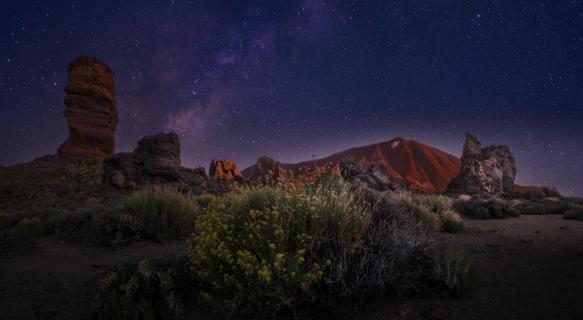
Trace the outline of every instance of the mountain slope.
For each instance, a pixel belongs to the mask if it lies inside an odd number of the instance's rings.
[[[387,174],[396,182],[407,185],[414,189],[430,192],[444,192],[448,183],[457,173],[460,167],[460,160],[454,156],[437,149],[413,140],[408,140],[398,137],[389,141],[353,148],[334,154],[325,158],[293,164],[280,163],[281,166],[296,173],[302,170],[307,171],[312,170],[316,167],[333,167],[343,160],[353,160],[361,162],[379,161]],[[242,171],[243,175],[248,178],[253,175],[254,165]]]

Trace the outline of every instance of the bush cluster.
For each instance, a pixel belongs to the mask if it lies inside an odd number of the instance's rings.
[[[103,208],[84,210],[72,212],[39,212],[27,214],[18,214],[0,219],[0,237],[14,239],[31,239],[54,234],[64,238],[79,241],[86,244],[116,247],[126,245],[139,240],[153,240],[157,241],[172,240],[188,236],[194,228],[194,223],[199,210],[190,197],[173,189],[165,187],[149,187],[129,195],[121,200],[120,205],[110,208]]]
[[[240,190],[211,202],[197,221],[189,247],[189,255],[193,270],[209,289],[201,292],[201,297],[224,307],[232,312],[268,317],[290,310],[303,303],[318,301],[325,306],[409,286],[421,275],[426,273],[427,262],[424,258],[425,230],[410,210],[402,210],[407,205],[393,201],[381,194],[367,189],[355,189],[337,178],[309,184],[293,192],[276,186],[260,186]]]
[[[96,293],[93,297],[90,309],[92,319],[99,320],[127,320],[150,319],[174,319],[182,309],[182,297],[180,287],[184,282],[188,283],[188,275],[184,273],[185,259],[164,258],[162,259],[145,259],[138,262],[128,263],[113,267],[103,273]]]
[[[583,221],[583,207],[578,207],[574,208],[565,212],[563,217],[566,219],[576,220]]]
[[[486,219],[497,218],[516,217],[520,215],[520,211],[509,204],[509,202],[503,199],[495,197],[488,198],[474,197],[469,198],[465,197],[460,197],[454,201],[454,208],[462,214],[475,219]]]

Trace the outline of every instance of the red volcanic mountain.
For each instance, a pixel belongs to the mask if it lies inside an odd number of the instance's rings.
[[[317,167],[335,167],[343,160],[353,160],[361,162],[379,161],[386,172],[395,182],[406,185],[413,189],[429,192],[441,192],[445,191],[449,182],[458,172],[461,164],[459,158],[419,142],[397,137],[389,141],[353,148],[337,153],[325,158],[293,164],[279,164],[284,168],[296,173],[302,170],[309,171]],[[245,177],[250,178],[254,172],[255,164],[241,171]]]

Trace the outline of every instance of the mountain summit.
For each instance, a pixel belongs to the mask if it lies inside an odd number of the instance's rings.
[[[445,152],[414,140],[408,140],[401,137],[396,137],[388,141],[349,149],[334,154],[325,158],[293,164],[280,163],[280,166],[295,173],[302,171],[318,170],[324,167],[336,168],[342,160],[352,160],[362,163],[377,161],[393,181],[408,186],[413,189],[429,192],[441,192],[445,191],[449,182],[458,173],[460,166],[460,160],[456,157]],[[256,164],[242,171],[243,175],[248,178],[253,176]]]

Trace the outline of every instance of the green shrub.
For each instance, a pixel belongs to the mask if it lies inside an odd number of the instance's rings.
[[[565,212],[563,218],[565,219],[569,219],[583,221],[583,207],[579,207],[572,209]]]
[[[317,299],[320,306],[329,306],[342,301],[354,303],[359,298],[411,285],[421,272],[416,264],[423,254],[425,229],[421,228],[416,217],[402,205],[385,198],[383,194],[367,189],[354,188],[340,180],[331,178],[317,181],[294,191],[275,186],[266,186],[242,189],[211,203],[197,220],[195,230],[189,245],[189,255],[194,271],[208,287],[200,296],[233,312],[269,317]]]
[[[91,319],[106,320],[175,319],[178,300],[175,281],[176,273],[174,260],[155,260],[147,259],[136,263],[131,263],[111,268],[104,273],[101,279],[99,288],[91,303]]]
[[[184,194],[180,193],[169,187],[152,186],[142,190],[138,191],[122,199],[121,209],[126,212],[132,221],[141,227],[141,231],[145,237],[155,240],[173,240],[189,234],[193,231],[194,223],[199,210],[190,197]]]
[[[435,270],[436,278],[444,284],[450,293],[456,296],[461,296],[468,292],[472,285],[475,275],[474,266],[472,260],[468,257],[460,250],[448,245],[443,245],[437,249],[434,256]]]
[[[354,205],[344,185],[335,191],[331,185],[327,190],[317,187],[297,192],[288,192],[278,187],[259,187],[244,190],[230,194],[218,202],[212,202],[197,221],[196,228],[190,246],[190,256],[194,270],[200,278],[210,285],[210,291],[202,294],[205,298],[218,302],[230,310],[246,313],[269,315],[298,303],[298,299],[309,299],[311,287],[320,281],[330,261],[321,261],[316,255],[334,242],[349,246],[360,239],[369,217]]]

